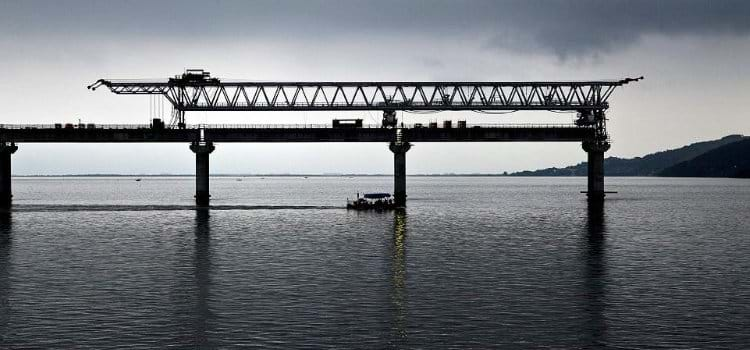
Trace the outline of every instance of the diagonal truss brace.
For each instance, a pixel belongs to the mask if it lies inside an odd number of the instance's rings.
[[[544,82],[223,82],[206,74],[197,79],[186,74],[164,81],[99,80],[88,87],[93,90],[101,86],[107,86],[113,93],[130,95],[153,94],[163,95],[177,111],[299,111],[372,110],[423,110],[446,111],[479,110],[604,110],[609,107],[607,101],[616,87],[644,78],[630,78],[613,81],[590,81],[580,82],[566,81]]]

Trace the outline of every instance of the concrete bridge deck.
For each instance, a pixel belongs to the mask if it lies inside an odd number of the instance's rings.
[[[372,126],[357,128],[334,128],[329,125],[319,124],[300,124],[278,125],[265,124],[247,125],[197,125],[182,129],[154,129],[147,125],[135,125],[95,125],[91,127],[57,128],[53,125],[0,125],[0,142],[27,143],[140,143],[163,142],[194,142],[200,140],[214,142],[362,142],[390,142],[394,140],[395,130]],[[404,139],[410,142],[500,142],[521,141],[580,142],[593,136],[595,129],[588,127],[579,127],[569,124],[481,124],[470,125],[465,128],[434,128],[406,126],[402,131]]]
[[[196,154],[196,202],[198,206],[207,206],[209,202],[209,156],[215,149],[214,143],[243,142],[247,143],[342,142],[381,142],[389,144],[389,149],[394,155],[394,200],[398,206],[406,205],[406,154],[414,142],[580,142],[589,155],[589,175],[588,198],[604,198],[603,150],[592,149],[589,141],[596,137],[596,129],[590,126],[582,127],[570,124],[485,124],[456,127],[428,127],[409,125],[397,129],[375,126],[351,127],[334,127],[330,125],[312,124],[271,125],[267,124],[245,125],[195,125],[184,128],[154,128],[147,124],[115,125],[77,124],[24,125],[0,124],[0,207],[10,207],[12,198],[11,183],[11,155],[17,151],[19,143],[155,143],[166,142],[188,143],[192,152]]]

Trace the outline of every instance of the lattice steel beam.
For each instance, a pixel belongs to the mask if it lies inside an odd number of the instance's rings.
[[[101,79],[88,87],[93,90],[104,85],[116,94],[161,94],[179,111],[305,111],[362,110],[432,110],[441,111],[486,110],[603,110],[609,107],[607,100],[617,87],[643,78],[602,81],[508,82],[239,82],[221,81],[205,72],[192,71],[165,81],[109,80]]]

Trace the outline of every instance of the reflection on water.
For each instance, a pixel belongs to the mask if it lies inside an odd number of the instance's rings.
[[[0,211],[0,344],[6,336],[10,320],[10,298],[11,286],[10,282],[11,256],[11,245],[12,241],[11,228],[11,213],[6,211]]]
[[[392,286],[391,299],[394,310],[394,329],[395,343],[400,344],[406,341],[406,320],[407,314],[406,305],[406,293],[405,289],[406,275],[405,247],[406,235],[406,211],[403,209],[399,209],[394,212],[393,232],[392,261],[391,271],[392,273]]]
[[[215,207],[197,211],[192,205],[192,181],[160,180],[20,179],[12,217],[0,214],[0,348],[231,348],[243,346],[290,349],[301,348],[566,348],[743,348],[748,342],[750,286],[744,282],[750,266],[750,218],[750,187],[746,181],[690,180],[677,187],[672,179],[625,179],[619,193],[601,207],[588,207],[578,194],[579,180],[463,177],[413,178],[408,212],[375,213],[295,206],[300,203],[340,206],[342,192],[356,192],[356,187],[389,188],[392,178],[363,177],[351,180],[335,178],[216,181]],[[147,195],[130,200],[135,192]],[[152,187],[135,191],[135,185]]]
[[[176,283],[171,289],[173,303],[176,307],[172,319],[179,326],[172,334],[173,342],[186,347],[208,348],[216,347],[211,338],[211,329],[214,319],[209,303],[212,284],[210,221],[210,213],[208,208],[196,209],[193,224],[185,226],[175,251],[168,254],[174,254],[178,257],[173,268],[174,279]]]
[[[211,277],[210,227],[210,214],[209,209],[201,208],[196,209],[195,226],[194,253],[193,257],[194,277],[196,296],[194,326],[194,341],[192,345],[199,348],[207,347],[211,347],[209,341],[210,327],[210,323],[213,319],[208,302],[210,297]]]
[[[606,258],[605,253],[606,245],[606,231],[604,209],[604,203],[595,201],[589,201],[586,220],[586,234],[582,260],[585,264],[583,282],[585,286],[586,310],[589,316],[587,328],[591,331],[590,340],[592,346],[606,346],[606,333],[607,327],[605,314],[606,284]]]

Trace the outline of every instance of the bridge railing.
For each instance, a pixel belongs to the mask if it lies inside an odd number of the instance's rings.
[[[88,123],[86,124],[0,124],[0,129],[60,129],[62,130],[89,129],[151,129],[151,124],[98,124]]]
[[[152,129],[152,126],[148,124],[97,124],[89,123],[85,124],[0,124],[0,130],[5,129],[19,130],[24,129],[45,129],[74,130],[89,129],[93,130],[100,129],[130,130],[139,129]],[[332,124],[194,124],[185,126],[188,129],[329,129],[334,128]],[[506,123],[502,124],[481,123],[477,124],[467,124],[464,128],[585,128],[574,124],[548,123]],[[402,127],[412,129],[416,128],[429,129],[447,129],[441,122],[432,127],[428,124],[420,124],[418,128],[415,124],[404,124]],[[382,125],[376,124],[366,124],[355,128],[374,129],[380,129]],[[447,128],[454,129],[460,128],[454,124]],[[354,128],[353,126],[337,127],[338,128]]]
[[[312,128],[317,129],[321,128],[326,129],[335,128],[330,124],[199,124],[197,125],[188,125],[187,128],[196,129],[196,128],[215,129],[308,129]],[[582,128],[574,124],[550,123],[506,123],[500,124],[480,123],[478,124],[467,124],[464,128],[472,128],[476,127],[485,128]],[[373,129],[379,129],[383,127],[378,124],[366,124],[356,128]],[[403,128],[417,128],[415,124],[403,124]],[[431,127],[427,124],[421,123],[418,128],[427,129]],[[439,123],[435,128],[444,129],[445,127]],[[449,128],[454,129],[459,128],[453,123]],[[350,126],[336,128],[355,128]]]

